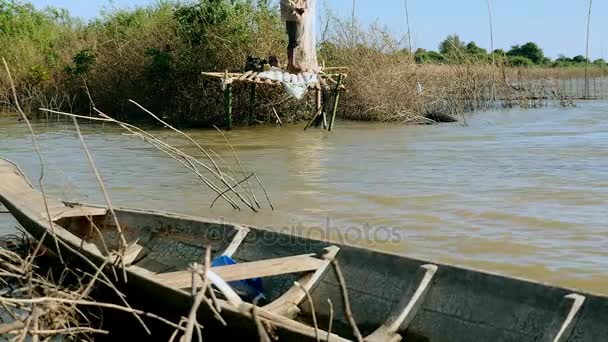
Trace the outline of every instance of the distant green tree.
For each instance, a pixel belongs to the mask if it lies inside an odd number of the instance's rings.
[[[526,58],[535,64],[542,64],[547,61],[542,50],[538,46],[538,45],[532,42],[527,42],[526,44],[519,46],[520,45],[515,45],[507,52],[507,56],[512,57],[522,57]]]
[[[602,58],[600,58],[595,60],[594,59],[593,64],[601,65],[606,63],[604,59]]]
[[[414,56],[416,62],[419,63],[439,63],[444,61],[445,57],[441,54],[435,51],[427,51],[426,49],[420,48],[415,51]]]
[[[572,62],[579,64],[584,63],[585,63],[589,60],[586,57],[581,55],[578,55],[572,58]]]
[[[440,53],[435,51],[428,51],[428,55],[430,60],[434,62],[441,62],[445,61],[445,57]]]
[[[439,52],[444,55],[451,55],[459,52],[465,50],[465,45],[458,35],[454,34],[449,36],[439,44]]]
[[[428,54],[427,50],[422,48],[418,48],[414,53],[414,58],[417,64],[418,63],[424,63],[429,61]]]
[[[510,66],[517,67],[526,66],[530,66],[534,64],[531,60],[525,57],[521,56],[509,56],[507,60],[507,64]]]
[[[478,46],[477,46],[475,42],[472,41],[468,43],[465,48],[466,53],[474,55],[483,55],[487,54],[487,51],[484,49]]]

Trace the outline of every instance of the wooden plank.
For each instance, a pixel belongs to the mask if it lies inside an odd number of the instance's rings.
[[[234,73],[214,72],[202,72],[201,74],[204,76],[218,78],[225,78],[226,76],[231,77],[239,77],[243,74],[241,73]]]
[[[394,312],[390,316],[385,323],[364,340],[369,342],[401,341],[403,337],[398,334],[401,329],[406,329],[418,312],[428,292],[432,280],[439,267],[435,265],[430,264],[421,266],[422,269],[426,270],[424,275],[417,289],[411,298],[402,300]]]
[[[305,300],[306,296],[305,292],[300,288],[294,285],[290,289],[277,299],[271,303],[263,307],[264,309],[286,317],[295,318],[299,312],[298,306]],[[326,260],[323,260],[323,265],[317,269],[314,273],[308,274],[304,276],[298,281],[308,292],[312,292],[314,290],[328,270],[331,264],[330,260],[335,258],[340,249],[339,247],[335,246],[326,247]]]
[[[144,247],[136,243],[135,244],[128,246],[124,253],[123,258],[124,264],[128,266],[129,266],[135,262],[142,259],[143,255],[139,257],[140,256],[142,252],[147,253],[147,252]],[[117,261],[118,257],[117,257],[113,259],[113,263]]]
[[[542,342],[566,342],[571,336],[572,330],[576,324],[577,316],[581,311],[586,300],[585,296],[576,293],[572,293],[565,296],[564,299],[565,300],[557,311],[557,314],[554,323],[550,324],[540,340]],[[565,319],[560,315],[563,313],[563,309],[569,309]],[[555,332],[557,326],[560,326],[559,331]]]
[[[222,255],[231,257],[237,250],[246,237],[247,235],[250,231],[250,229],[246,227],[238,227],[239,230],[233,239],[230,244],[223,253]]]
[[[241,75],[238,79],[239,81],[243,81],[247,79],[247,77],[249,77],[253,72],[254,71],[250,70]]]
[[[228,282],[256,278],[260,278],[295,273],[313,271],[324,265],[324,261],[314,257],[315,253],[296,256],[264,260],[211,268],[215,273],[219,275],[222,279]],[[157,282],[169,287],[180,288],[188,288],[192,286],[192,277],[190,271],[179,271],[177,272],[163,273],[155,275],[152,279]]]
[[[257,77],[258,73],[259,72],[255,72],[251,73],[247,78],[247,81],[251,82],[253,80]]]
[[[84,206],[76,206],[72,207],[66,206],[62,208],[55,207],[51,209],[51,214],[53,221],[63,218],[68,218],[86,216],[105,216],[107,213],[107,208],[92,207]]]

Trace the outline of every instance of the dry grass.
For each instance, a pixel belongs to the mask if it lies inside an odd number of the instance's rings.
[[[78,300],[89,301],[88,294],[82,292],[84,288],[76,285],[80,282],[75,279],[83,281],[90,276],[79,275],[68,269],[63,269],[56,280],[51,272],[46,277],[37,272],[42,269],[27,262],[36,247],[34,242],[28,239],[23,234],[3,237],[0,244],[0,272],[3,290],[0,296],[0,303],[4,309],[2,316],[4,323],[0,324],[0,329],[4,334],[5,339],[12,337],[18,339],[25,336],[33,337],[37,335],[43,338],[61,336],[91,340],[92,334],[104,334],[108,332],[93,327],[84,311],[69,302]],[[55,298],[67,302],[53,302],[33,303],[35,298]],[[49,262],[59,263],[57,259],[48,255],[37,259],[42,263]]]
[[[402,44],[381,28],[374,26],[366,30],[358,29],[356,46],[350,42],[350,25],[332,17],[334,30],[326,33],[328,37],[320,52],[331,65],[348,66],[347,92],[339,110],[342,117],[356,120],[397,121],[407,123],[424,123],[449,120],[460,113],[497,107],[508,107],[518,105],[526,107],[536,107],[552,101],[561,105],[563,98],[556,85],[548,81],[539,82],[541,75],[531,75],[528,79],[516,76],[533,69],[511,69],[504,66],[476,60],[468,56],[456,56],[458,63],[432,64],[416,64],[409,53],[402,48]]]
[[[128,103],[128,98],[133,98],[173,125],[210,126],[223,123],[223,97],[218,83],[200,79],[200,71],[241,71],[247,55],[261,56],[276,55],[285,60],[285,41],[284,26],[274,8],[250,6],[231,7],[221,22],[213,23],[201,19],[206,11],[170,2],[130,11],[121,11],[109,14],[99,21],[85,25],[73,20],[45,20],[30,32],[0,37],[1,52],[14,67],[17,87],[25,112],[38,113],[37,108],[43,107],[65,111],[95,114],[89,100],[89,94],[98,108],[103,108],[115,118],[125,121],[150,120],[149,116]],[[320,56],[329,66],[349,66],[349,77],[345,82],[350,92],[342,99],[339,116],[347,119],[429,123],[429,119],[465,111],[505,105],[529,104],[529,98],[539,97],[540,90],[520,92],[503,81],[513,79],[531,81],[582,76],[582,68],[521,68],[507,69],[461,56],[445,65],[417,65],[404,49],[406,45],[378,24],[364,29],[346,21],[331,17],[321,25],[322,32]],[[234,119],[236,125],[276,121],[275,109],[283,122],[294,122],[309,118],[314,112],[314,96],[308,95],[306,104],[287,99],[279,90],[263,87],[258,88],[258,107],[253,117],[249,117],[249,92],[247,87],[235,86]],[[94,58],[75,74],[66,73],[66,68],[77,67],[75,57],[87,50]],[[13,108],[5,78],[0,77],[0,106],[9,110]],[[598,75],[600,68],[591,67],[591,75]],[[423,93],[417,93],[417,83],[422,85]],[[502,94],[499,102],[492,102],[497,94]]]

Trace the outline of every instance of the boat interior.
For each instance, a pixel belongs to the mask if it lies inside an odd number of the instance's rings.
[[[124,263],[128,266],[136,266],[149,272],[151,279],[173,289],[188,290],[192,288],[192,273],[188,268],[194,263],[203,263],[206,249],[211,248],[212,270],[236,288],[237,292],[247,301],[257,300],[271,310],[286,315],[294,315],[300,310],[296,307],[304,301],[306,294],[294,285],[295,280],[311,292],[329,269],[331,260],[341,248],[321,242],[313,242],[295,237],[285,240],[283,235],[269,234],[242,226],[220,222],[210,222],[167,214],[160,215],[142,211],[116,210],[116,215],[128,247],[124,254]],[[119,248],[120,238],[113,215],[101,208],[81,206],[69,203],[70,211],[59,214],[54,222],[84,241],[92,244],[106,256]],[[221,262],[230,259],[229,263]]]

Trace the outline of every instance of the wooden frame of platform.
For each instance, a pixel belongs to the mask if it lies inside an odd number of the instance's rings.
[[[324,129],[332,130],[333,128],[340,98],[340,92],[347,90],[342,83],[347,76],[345,73],[329,73],[321,72],[318,74],[319,82],[309,85],[308,89],[316,91],[316,103],[315,112],[312,118],[304,129],[306,129],[314,125],[318,128],[322,124]],[[265,85],[274,86],[281,85],[281,81],[277,81],[268,79],[262,79],[258,77],[260,72],[250,71],[242,73],[233,73],[225,71],[226,72],[202,72],[203,77],[213,78],[221,80],[224,93],[224,100],[226,124],[225,125],[228,130],[232,130],[233,120],[233,84],[238,83],[249,84],[250,94],[250,98],[249,117],[252,118],[255,112],[256,104],[256,93],[258,85]],[[327,71],[337,71],[348,70],[344,67],[329,67],[322,70]],[[328,108],[328,100],[333,99],[332,106]],[[328,109],[332,111],[328,121]]]

